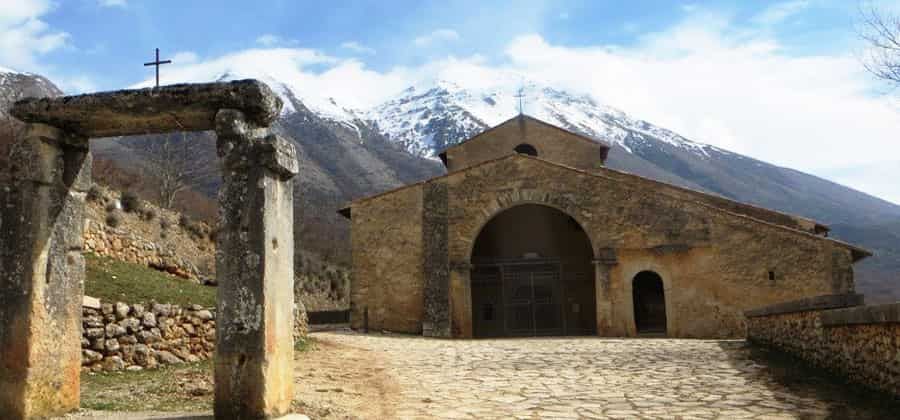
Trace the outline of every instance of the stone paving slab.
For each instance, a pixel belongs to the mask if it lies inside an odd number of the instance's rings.
[[[840,401],[840,389],[833,395],[804,387],[792,388],[783,384],[765,363],[751,359],[749,345],[742,340],[725,340],[554,338],[480,340],[446,340],[404,336],[362,335],[353,333],[323,332],[314,335],[317,339],[370,350],[385,359],[400,388],[398,399],[394,404],[396,418],[482,419],[487,418],[623,418],[730,418],[781,419],[843,417],[852,402]],[[868,415],[861,412],[859,418],[881,418],[881,414]]]

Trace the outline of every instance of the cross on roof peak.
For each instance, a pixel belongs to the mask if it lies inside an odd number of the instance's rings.
[[[519,88],[518,92],[514,97],[518,98],[519,100],[519,115],[523,115],[524,113],[524,106],[525,92],[524,94],[525,87],[523,86]]]
[[[159,88],[159,66],[163,64],[168,64],[172,62],[171,60],[167,60],[161,61],[159,59],[159,48],[155,48],[155,61],[146,63],[144,63],[144,66],[155,66],[156,80],[156,87]]]

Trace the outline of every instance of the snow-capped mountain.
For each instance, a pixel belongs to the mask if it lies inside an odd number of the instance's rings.
[[[321,247],[324,253],[346,259],[347,224],[334,211],[348,201],[443,173],[435,157],[439,151],[519,114],[520,87],[525,114],[611,144],[608,167],[782,211],[809,217],[831,225],[833,236],[869,247],[878,255],[856,266],[860,289],[877,296],[900,298],[900,288],[895,285],[900,266],[900,207],[860,192],[801,172],[776,166],[709,145],[695,142],[586,96],[569,93],[551,85],[532,82],[522,83],[520,78],[513,76],[487,81],[441,81],[414,85],[386,102],[368,109],[354,109],[315,89],[315,85],[298,74],[272,74],[265,68],[234,69],[225,67],[182,74],[170,72],[171,82],[200,82],[254,78],[264,81],[285,101],[284,112],[273,128],[298,146],[301,172],[295,180],[299,247]],[[36,75],[25,75],[0,69],[0,113],[14,98],[61,94],[48,80]],[[91,146],[97,157],[140,167],[141,143],[155,140],[150,138],[98,142]],[[190,140],[203,141],[210,150],[198,165],[216,165],[213,137],[198,135]],[[218,183],[201,186],[203,192],[213,195]]]
[[[688,140],[674,132],[631,117],[622,111],[599,103],[589,96],[572,94],[538,82],[506,83],[479,89],[470,89],[450,81],[439,81],[430,87],[409,87],[397,97],[368,111],[365,115],[386,137],[402,145],[413,154],[424,157],[433,157],[445,148],[517,115],[521,110],[533,117],[605,142],[619,145],[628,152],[651,137],[674,146],[706,156],[715,147]]]

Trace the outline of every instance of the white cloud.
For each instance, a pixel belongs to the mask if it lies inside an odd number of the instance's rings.
[[[127,1],[125,0],[98,0],[98,4],[101,6],[106,7],[126,7],[127,5]]]
[[[96,92],[98,89],[96,82],[92,78],[85,76],[81,76],[67,77],[64,76],[60,77],[51,77],[51,80],[63,91],[69,94],[74,94],[92,92]]]
[[[766,28],[739,27],[726,17],[699,11],[666,30],[643,35],[636,44],[627,46],[603,45],[576,48],[553,44],[538,35],[521,35],[510,42],[505,50],[506,63],[498,66],[496,57],[448,57],[413,67],[397,67],[383,72],[370,70],[359,60],[330,57],[314,50],[295,48],[252,49],[201,62],[176,64],[162,75],[166,83],[211,80],[226,71],[236,71],[243,76],[264,76],[287,83],[311,101],[332,98],[341,106],[363,108],[374,106],[407,87],[439,78],[474,87],[488,86],[508,74],[519,74],[579,93],[586,93],[633,116],[675,131],[695,141],[708,143],[777,164],[823,176],[900,204],[900,166],[896,162],[900,147],[895,135],[900,131],[900,115],[892,98],[872,96],[873,83],[852,54],[795,56],[789,54]]]
[[[413,41],[416,46],[423,47],[429,46],[438,42],[445,42],[456,41],[460,39],[460,35],[455,30],[449,29],[438,29],[428,34],[417,37]]]
[[[806,9],[809,5],[809,0],[792,0],[771,5],[753,18],[754,22],[763,25],[772,25],[780,23],[792,16]]]
[[[348,41],[341,44],[341,48],[349,50],[356,53],[370,55],[376,55],[376,50],[370,47],[363,45],[358,42],[354,41]]]
[[[256,38],[256,43],[261,45],[265,47],[272,47],[282,45],[296,45],[298,42],[295,40],[286,39],[280,36],[272,34],[264,34]]]
[[[37,61],[38,57],[63,47],[67,44],[69,37],[67,33],[51,29],[40,17],[51,11],[54,5],[48,0],[0,0],[0,56],[0,63],[25,71],[38,71],[42,70]]]
[[[173,63],[186,64],[193,63],[197,61],[199,57],[195,52],[189,51],[180,51],[182,52],[177,52],[173,55],[172,55],[171,59]]]

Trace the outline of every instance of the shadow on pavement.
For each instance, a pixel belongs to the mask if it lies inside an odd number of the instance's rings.
[[[719,342],[719,346],[727,353],[735,368],[748,371],[748,362],[764,368],[752,370],[757,372],[756,380],[770,388],[774,395],[774,399],[782,403],[791,404],[798,399],[812,399],[820,401],[827,409],[826,419],[888,419],[900,417],[900,400],[888,394],[867,388],[861,385],[848,382],[844,379],[823,369],[817,368],[794,356],[782,352],[751,344],[745,341],[731,340]],[[795,414],[802,418],[820,418],[819,415],[807,415],[799,409]]]

